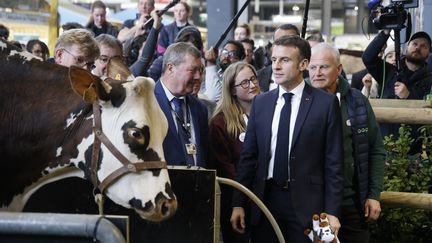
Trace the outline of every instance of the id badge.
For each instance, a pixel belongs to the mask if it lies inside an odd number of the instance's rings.
[[[187,153],[187,154],[191,155],[195,155],[197,152],[196,145],[191,143],[187,144],[185,144],[186,149]]]

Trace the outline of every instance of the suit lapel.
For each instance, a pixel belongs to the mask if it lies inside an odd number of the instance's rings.
[[[291,148],[293,148],[296,142],[301,130],[303,125],[311,106],[313,99],[312,91],[311,87],[307,84],[305,84],[301,100],[297,117],[294,129],[294,131],[291,144]]]
[[[155,89],[155,95],[161,108],[165,115],[168,121],[169,128],[169,132],[170,132],[176,136],[177,133],[173,118],[171,111],[171,107],[167,97],[161,84],[161,83],[160,79],[156,84]]]

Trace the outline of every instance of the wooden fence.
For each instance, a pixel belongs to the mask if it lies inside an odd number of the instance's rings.
[[[387,123],[425,124],[432,124],[432,100],[411,100],[389,99],[369,99],[375,114],[378,122]],[[381,203],[386,207],[411,208],[432,210],[432,194],[420,193],[396,192],[388,192],[381,192]]]

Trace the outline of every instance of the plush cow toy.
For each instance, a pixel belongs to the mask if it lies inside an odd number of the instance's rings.
[[[310,238],[312,242],[317,243],[340,243],[339,241],[332,231],[331,231],[328,219],[326,213],[322,213],[318,216],[317,214],[313,215],[313,229],[307,229],[305,230],[305,234]]]

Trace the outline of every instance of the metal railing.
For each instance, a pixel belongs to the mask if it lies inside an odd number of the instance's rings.
[[[102,243],[124,243],[126,242],[120,230],[111,222],[102,216],[96,215],[70,214],[38,213],[0,212],[0,234],[5,235],[27,235],[50,236],[75,237],[82,237],[97,240]]]

